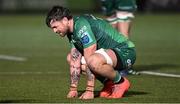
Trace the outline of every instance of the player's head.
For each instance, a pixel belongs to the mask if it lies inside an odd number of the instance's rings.
[[[69,19],[73,18],[72,17],[72,15],[70,13],[69,9],[66,8],[61,6],[56,6],[52,7],[52,8],[48,13],[46,19],[46,23],[49,28],[50,26],[50,24],[51,20],[58,21],[64,18],[65,17]]]
[[[53,28],[53,31],[59,34],[61,35],[59,36],[65,36],[65,35],[68,31],[68,20],[72,19],[72,15],[70,13],[69,9],[65,8],[61,6],[54,6],[48,13],[46,18],[46,22],[47,26],[51,28],[52,30]]]

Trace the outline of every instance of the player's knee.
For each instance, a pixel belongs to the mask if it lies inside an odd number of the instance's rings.
[[[90,69],[92,71],[96,73],[97,72],[100,70],[101,70],[102,62],[94,55],[90,57],[87,61],[88,66]]]

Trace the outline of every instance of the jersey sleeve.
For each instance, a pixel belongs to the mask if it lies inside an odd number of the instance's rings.
[[[91,27],[89,23],[85,18],[81,17],[80,18],[79,20],[78,20],[76,25],[79,25],[77,27],[77,31],[78,37],[80,40],[83,46],[83,48],[86,48],[96,43],[95,35],[93,33]]]

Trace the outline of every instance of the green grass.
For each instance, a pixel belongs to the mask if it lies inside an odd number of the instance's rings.
[[[67,99],[66,95],[68,91],[69,79],[69,70],[66,61],[66,54],[68,53],[69,49],[67,40],[62,39],[56,36],[45,24],[43,15],[6,15],[4,16],[0,16],[0,55],[9,55],[22,57],[26,57],[28,61],[20,62],[0,59],[0,102],[13,103],[27,103],[31,102],[40,103],[60,103],[62,102],[73,103],[134,103],[180,103],[180,78],[174,78],[155,76],[148,75],[128,76],[132,86],[123,99],[107,99],[96,97],[95,99],[86,101],[77,99]],[[137,55],[137,60],[134,68],[139,71],[144,70],[152,70],[156,72],[160,72],[176,74],[180,74],[180,54],[179,56],[180,48],[180,14],[158,14],[154,15],[150,14],[143,15],[138,14],[133,22],[131,34],[132,34],[131,38],[136,45]],[[79,87],[79,93],[83,92],[85,88],[85,77],[82,75]],[[97,80],[95,90],[96,96],[103,86]],[[18,72],[28,72],[24,74]],[[49,72],[58,72],[56,73],[47,73]]]

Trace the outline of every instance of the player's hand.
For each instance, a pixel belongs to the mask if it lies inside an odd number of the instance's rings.
[[[81,99],[85,99],[83,100],[92,99],[94,98],[94,92],[92,91],[86,91],[78,98]]]
[[[67,98],[73,98],[78,97],[78,92],[76,91],[69,91],[68,96],[67,94]]]

